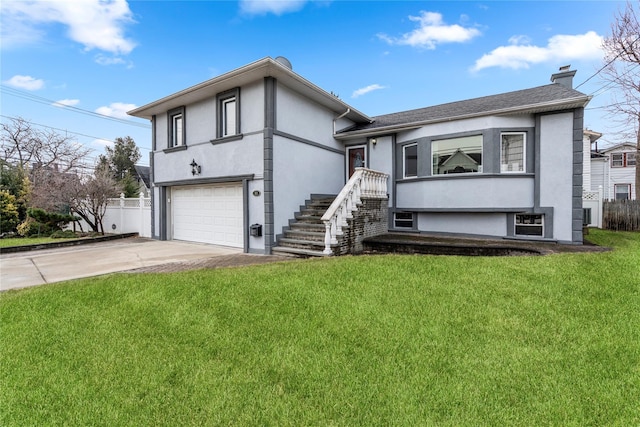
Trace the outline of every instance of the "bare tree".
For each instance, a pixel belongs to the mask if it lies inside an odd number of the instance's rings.
[[[42,130],[36,129],[27,121],[21,118],[14,118],[0,124],[0,142],[4,157],[7,162],[26,168],[33,165],[46,169],[53,169],[63,173],[73,170],[80,166],[91,150],[84,147],[68,135],[62,135],[52,130]]]
[[[85,180],[78,180],[75,185],[73,194],[70,201],[71,210],[73,214],[79,216],[87,222],[93,231],[104,234],[103,219],[105,215],[109,197],[117,197],[120,187],[117,182],[107,173],[97,170],[94,176],[87,177]]]
[[[623,130],[620,135],[624,138],[633,138],[636,142],[636,162],[640,161],[640,24],[639,20],[640,10],[637,10],[640,2],[634,3],[628,2],[625,8],[617,14],[614,22],[611,27],[611,35],[605,39],[603,47],[605,51],[605,67],[603,71],[603,79],[619,90],[608,109],[612,119],[620,124]],[[636,166],[635,186],[636,190],[636,198],[640,197],[640,166]]]

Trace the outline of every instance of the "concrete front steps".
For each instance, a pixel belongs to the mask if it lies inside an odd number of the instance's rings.
[[[322,257],[327,255],[323,253],[325,236],[325,225],[320,219],[332,203],[336,196],[332,195],[311,195],[311,199],[307,200],[305,205],[300,207],[300,212],[295,213],[294,219],[290,220],[290,224],[288,228],[284,230],[283,235],[277,239],[277,246],[271,249],[274,254],[296,257]]]

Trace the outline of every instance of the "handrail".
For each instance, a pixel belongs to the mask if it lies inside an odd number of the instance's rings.
[[[325,248],[322,252],[327,255],[333,255],[331,245],[338,244],[337,236],[344,234],[341,228],[347,225],[347,219],[353,218],[352,214],[362,202],[360,197],[377,198],[387,198],[387,180],[389,175],[381,172],[365,168],[356,168],[354,173],[327,210],[321,219],[325,225]]]

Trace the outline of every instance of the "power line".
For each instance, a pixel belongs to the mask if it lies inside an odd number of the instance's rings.
[[[56,101],[45,98],[4,85],[0,85],[2,91],[9,95],[46,105],[58,108],[66,109],[66,110],[98,118],[117,122],[122,124],[149,129],[152,127],[148,124],[135,122],[125,119],[117,118],[73,106],[62,104]]]
[[[577,89],[586,83],[597,75],[601,72],[621,56],[624,52],[620,51],[615,57],[608,62],[596,72],[593,74],[583,82],[574,88]],[[634,40],[631,44],[632,45],[639,41],[640,40],[640,36]]]
[[[104,138],[96,136],[84,134],[79,132],[71,131],[50,126],[30,121],[26,121],[30,124],[58,131],[69,133],[75,135],[87,137],[106,141],[115,143],[115,141],[109,138]],[[13,117],[0,114],[0,117],[15,120],[19,119],[17,117]],[[140,149],[151,151],[149,148],[143,147],[137,147]]]

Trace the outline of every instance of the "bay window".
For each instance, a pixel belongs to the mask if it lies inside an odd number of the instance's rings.
[[[472,136],[462,137],[433,141],[431,145],[432,149],[432,175],[468,173],[482,173],[482,152],[483,138],[481,134]]]

